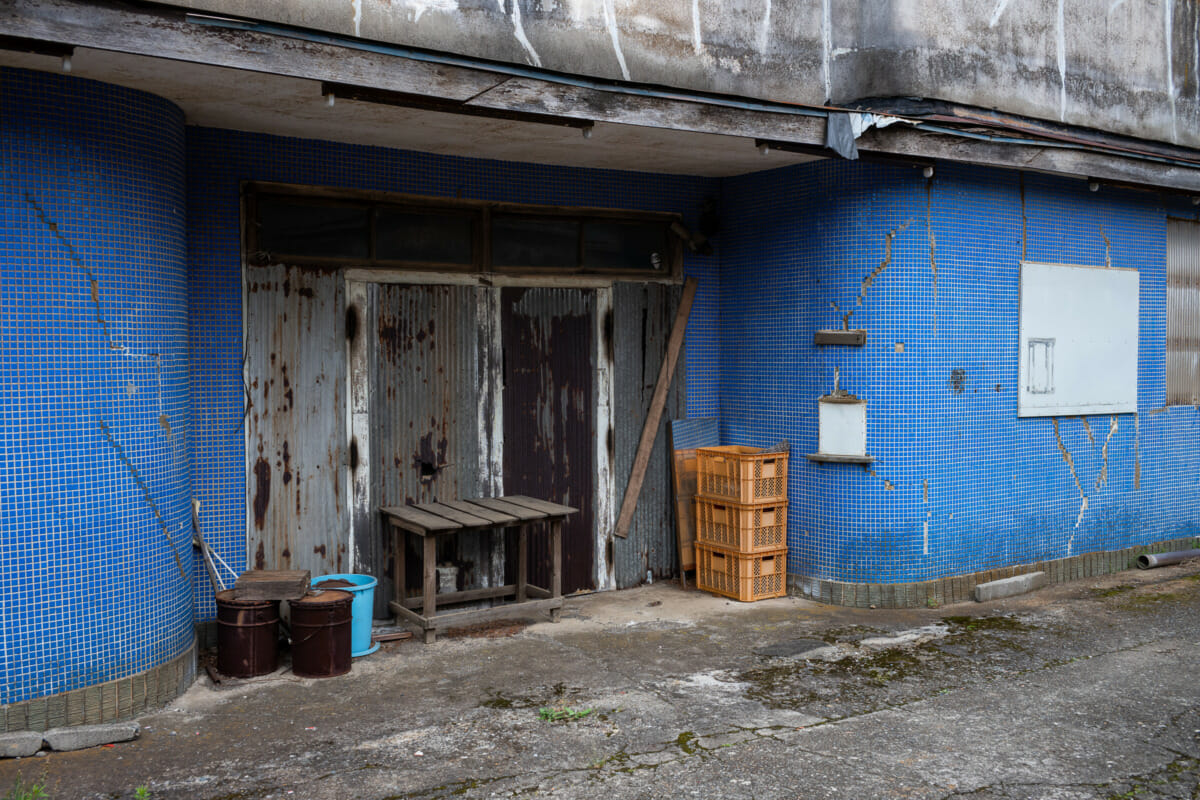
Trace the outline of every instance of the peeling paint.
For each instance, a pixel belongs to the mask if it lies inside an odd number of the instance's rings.
[[[510,0],[511,6],[507,13],[513,25],[514,31],[514,36],[526,51],[530,57],[532,65],[538,67],[543,66],[540,57],[533,47],[524,30],[520,7],[520,0]],[[506,12],[506,0],[496,0],[502,13]]]
[[[824,84],[825,101],[830,102],[832,98],[831,58],[832,42],[831,0],[822,0],[822,73]]]
[[[995,28],[1011,0],[998,0],[997,4],[989,21],[989,28]]]
[[[413,10],[413,23],[417,23],[426,12],[431,10],[449,13],[459,10],[457,0],[405,0],[404,5]]]
[[[1099,489],[1107,483],[1108,473],[1108,450],[1109,444],[1113,436],[1118,430],[1118,417],[1114,415],[1110,417],[1110,429],[1101,450],[1102,460],[1102,465],[1095,484],[1095,489]]]
[[[1065,121],[1066,103],[1066,85],[1065,81],[1066,71],[1066,54],[1064,8],[1064,0],[1058,0],[1057,7],[1057,23],[1056,27],[1057,49],[1057,60],[1060,82],[1060,121]]]
[[[1062,441],[1058,418],[1052,418],[1053,427],[1056,439],[1061,455],[1068,466],[1072,477],[1079,492],[1082,501],[1075,525],[1076,530],[1081,523],[1083,516],[1088,507],[1088,500],[1077,474],[1073,458]],[[1068,542],[1067,553],[1071,555],[1074,535],[1073,532]]]
[[[1165,52],[1167,91],[1167,98],[1169,103],[1171,120],[1171,134],[1173,143],[1178,140],[1177,129],[1176,92],[1174,81],[1173,60],[1173,25],[1174,3],[1163,2],[1165,45]]]
[[[769,38],[772,7],[772,0],[765,0],[765,7],[763,17],[759,27],[758,44],[758,49],[760,53],[765,53],[768,44]]]
[[[1106,268],[1112,268],[1111,251],[1111,242],[1102,225],[1100,228],[1100,234],[1104,241],[1105,245],[1105,260]]]
[[[858,304],[862,305],[865,294],[877,278],[891,263],[893,252],[893,241],[896,236],[903,232],[912,224],[914,220],[910,219],[901,225],[887,232],[885,240],[885,256],[878,266],[864,278],[858,298]]]
[[[620,45],[614,5],[615,0],[604,0],[603,7],[605,21],[609,31],[613,48],[619,64],[623,79],[627,81],[631,80],[630,74],[622,51]]]
[[[927,508],[926,515],[926,519],[923,525],[923,555],[929,555],[929,529],[933,511],[932,508]],[[923,503],[928,506],[929,502],[929,481],[926,477],[923,482]]]
[[[1095,444],[1095,438],[1088,421],[1086,417],[1080,416],[1079,418],[1089,439],[1090,444],[1094,446]]]

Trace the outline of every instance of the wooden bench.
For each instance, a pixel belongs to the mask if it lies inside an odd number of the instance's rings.
[[[386,527],[393,532],[392,549],[395,578],[395,598],[388,604],[400,621],[411,623],[423,631],[426,644],[435,642],[437,630],[500,619],[527,616],[532,612],[547,611],[552,621],[557,622],[562,605],[561,586],[562,565],[561,530],[563,521],[578,509],[521,495],[496,498],[481,498],[381,508]],[[501,586],[443,593],[437,593],[436,538],[467,532],[498,531],[514,527],[518,530],[517,583]],[[540,587],[527,582],[528,538],[531,527],[539,524],[549,525],[551,564],[551,587]],[[405,552],[406,533],[422,537],[423,594],[419,597],[407,598]],[[489,608],[438,612],[438,606],[497,598],[510,598],[515,601]]]

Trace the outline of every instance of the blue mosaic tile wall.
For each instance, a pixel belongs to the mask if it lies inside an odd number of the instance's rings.
[[[0,68],[0,452],[0,705],[55,694],[150,670],[182,653],[193,643],[189,438],[190,421],[183,185],[184,131],[182,113],[174,106],[150,95],[66,76]]]
[[[863,583],[911,582],[1200,534],[1200,412],[1190,406],[1165,409],[1165,220],[1168,215],[1195,218],[1198,210],[1183,200],[1107,187],[1089,193],[1086,182],[941,163],[930,181],[917,168],[826,161],[724,180],[720,293],[721,349],[720,411],[723,442],[759,445],[790,439],[789,571],[807,576]],[[1019,279],[1021,259],[1136,268],[1141,272],[1139,414],[1061,418],[1017,418]],[[841,388],[868,400],[868,451],[878,459],[871,467],[813,464],[802,457],[817,450],[817,398],[833,390],[837,373]],[[844,327],[868,329],[866,347],[813,346],[814,329]]]
[[[703,199],[716,193],[718,181],[701,178],[547,166],[463,158],[194,127],[187,131],[188,251],[192,351],[194,490],[202,504],[201,523],[206,539],[237,571],[245,568],[246,491],[242,392],[242,321],[240,231],[240,182],[252,180],[527,203],[608,207],[681,212],[694,230]],[[719,344],[717,324],[718,277],[717,256],[688,256],[684,270],[700,277],[700,288],[688,335],[687,370],[689,416],[714,416],[718,407]],[[198,561],[195,572],[198,620],[215,617],[215,605]]]

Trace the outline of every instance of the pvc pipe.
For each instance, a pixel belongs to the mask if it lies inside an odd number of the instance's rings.
[[[1138,557],[1136,564],[1139,569],[1148,569],[1180,563],[1188,559],[1200,558],[1200,548],[1191,550],[1177,551],[1167,553],[1142,555]]]

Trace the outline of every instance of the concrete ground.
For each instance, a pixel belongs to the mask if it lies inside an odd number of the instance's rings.
[[[130,743],[0,762],[0,794],[18,777],[46,780],[50,798],[132,798],[143,784],[153,799],[311,798],[315,800],[358,798],[854,798],[1200,798],[1200,563],[1064,584],[1003,601],[918,610],[840,609],[791,598],[741,605],[668,584],[568,599],[561,624],[542,621],[495,638],[451,637],[429,646],[408,640],[356,661],[350,675],[324,680],[299,679],[286,669],[259,679],[212,684],[206,676],[168,709],[142,718],[143,735]]]

